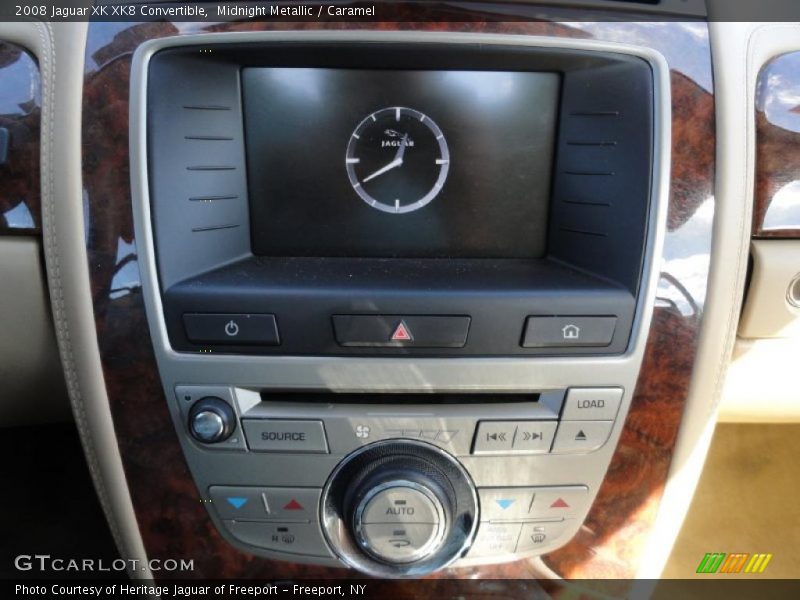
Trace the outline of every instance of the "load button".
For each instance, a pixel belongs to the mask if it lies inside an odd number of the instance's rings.
[[[582,420],[602,421],[615,419],[620,405],[623,393],[622,388],[614,387],[607,388],[570,388],[567,393],[562,416],[563,420],[571,421]]]
[[[328,448],[324,428],[321,421],[307,420],[280,420],[258,419],[244,419],[242,423],[249,448],[254,451],[273,452],[322,453],[328,453]]]

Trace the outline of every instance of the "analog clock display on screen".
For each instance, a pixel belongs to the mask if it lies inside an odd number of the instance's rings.
[[[358,124],[348,142],[346,153],[346,168],[351,185],[360,198],[373,208],[392,214],[404,214],[420,209],[432,201],[443,188],[449,170],[450,156],[446,140],[442,131],[430,117],[414,109],[402,107],[391,107],[379,110],[369,115]]]

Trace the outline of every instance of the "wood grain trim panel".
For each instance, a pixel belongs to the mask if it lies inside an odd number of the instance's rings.
[[[483,22],[478,12],[474,22],[402,22],[363,24],[362,28],[466,31],[590,38],[646,45],[664,53],[671,68],[673,126],[671,187],[661,284],[641,374],[624,430],[605,481],[582,531],[567,546],[544,557],[545,563],[562,577],[633,577],[666,480],[692,371],[707,280],[714,198],[714,108],[707,27],[701,23],[635,23]],[[180,449],[161,388],[147,326],[138,274],[132,219],[128,155],[128,100],[131,57],[139,42],[182,32],[168,23],[134,24],[112,34],[107,23],[90,24],[84,99],[84,182],[90,205],[88,249],[96,322],[106,384],[126,474],[147,553],[153,558],[186,557],[195,559],[194,577],[328,578],[357,577],[354,572],[272,561],[243,554],[223,541],[206,514]],[[446,570],[434,578],[535,578],[538,570],[532,561],[523,560],[502,565]],[[247,22],[194,30],[235,31],[303,27],[277,23]],[[687,269],[687,248],[691,264]]]
[[[753,238],[800,238],[800,100],[797,93],[800,88],[800,52],[793,52],[776,57],[765,65],[760,72],[756,84],[756,175]]]
[[[6,129],[9,134],[7,162],[0,166],[0,235],[18,234],[41,235],[40,160],[40,117],[41,109],[40,78],[38,66],[32,55],[17,45],[0,41],[0,128]]]

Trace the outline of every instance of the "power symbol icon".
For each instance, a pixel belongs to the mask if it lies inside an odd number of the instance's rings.
[[[225,328],[225,332],[227,336],[233,337],[239,334],[239,326],[235,321],[231,320],[226,324]]]

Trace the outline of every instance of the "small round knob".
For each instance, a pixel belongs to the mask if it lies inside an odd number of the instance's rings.
[[[200,442],[208,444],[221,442],[227,439],[234,431],[236,424],[235,413],[228,403],[218,397],[205,397],[196,402],[190,410],[188,422],[190,431],[193,437]]]

